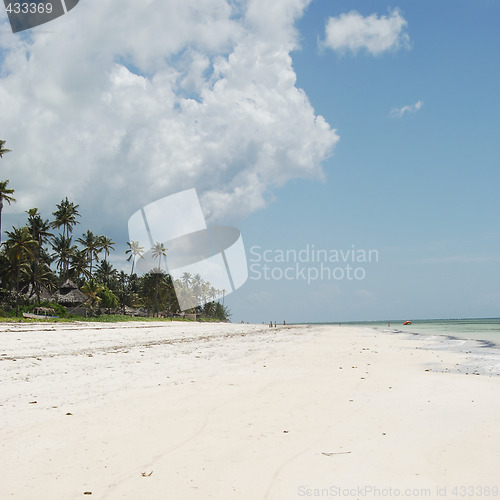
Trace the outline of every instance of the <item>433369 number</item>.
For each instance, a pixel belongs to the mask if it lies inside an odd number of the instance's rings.
[[[7,12],[10,14],[45,14],[43,13],[51,14],[53,9],[52,3],[31,3],[23,2],[21,3],[9,3],[6,8]]]

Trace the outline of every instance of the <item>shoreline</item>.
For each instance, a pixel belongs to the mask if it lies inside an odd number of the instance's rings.
[[[410,339],[361,327],[282,325],[273,330],[266,325],[128,322],[121,324],[10,324],[7,332],[2,324],[0,362],[3,375],[1,394],[1,463],[9,472],[0,485],[1,497],[26,498],[81,498],[86,491],[94,498],[271,499],[289,499],[307,496],[307,491],[332,494],[332,486],[431,489],[436,498],[436,488],[446,488],[450,499],[452,485],[500,486],[497,471],[500,450],[500,372],[466,375],[471,354],[451,349],[449,339],[433,346],[422,337]],[[476,362],[489,362],[484,355]]]
[[[349,326],[371,328],[376,331],[397,334],[427,338],[436,337],[441,338],[443,337],[453,341],[458,341],[467,340],[468,342],[482,344],[485,348],[500,349],[500,318],[469,318],[460,320],[414,320],[412,324],[400,329],[403,325],[403,322],[390,321],[391,326],[387,326],[388,321],[343,323],[344,326]],[[465,322],[470,326],[484,325],[484,322],[495,322],[496,332],[493,339],[486,337],[491,336],[492,332],[488,330],[484,331],[479,330],[473,331],[461,332],[459,327]],[[425,330],[432,325],[438,325],[450,328],[450,332],[440,329]],[[339,323],[319,323],[317,325],[335,325]],[[477,336],[482,334],[484,337]]]

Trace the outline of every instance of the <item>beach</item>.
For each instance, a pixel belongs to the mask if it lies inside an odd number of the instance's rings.
[[[464,342],[400,335],[356,326],[312,325],[277,326],[218,323],[161,322],[132,322],[128,323],[0,324],[0,427],[2,479],[0,483],[0,498],[75,499],[85,497],[108,499],[223,499],[366,498],[388,497],[465,498],[500,495],[500,379],[498,350],[477,348]]]

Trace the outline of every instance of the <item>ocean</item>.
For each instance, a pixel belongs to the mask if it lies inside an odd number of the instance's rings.
[[[404,333],[431,336],[443,336],[457,339],[478,341],[485,346],[500,349],[500,318],[493,318],[489,319],[452,319],[430,320],[418,320],[412,321],[411,325],[403,325],[404,320],[381,321],[375,322],[350,322],[345,324],[371,327],[381,331],[387,331],[395,333]]]

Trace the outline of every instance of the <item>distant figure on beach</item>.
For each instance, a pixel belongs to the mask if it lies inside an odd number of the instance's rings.
[[[388,322],[388,327],[390,327],[390,322]]]
[[[286,321],[284,319],[283,324],[284,325],[286,325]]]

